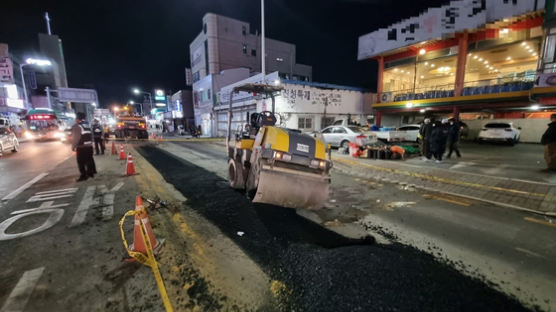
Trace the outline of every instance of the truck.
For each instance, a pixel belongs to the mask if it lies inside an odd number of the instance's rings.
[[[116,126],[114,132],[116,138],[127,138],[148,139],[147,124],[145,118],[141,116],[133,116],[122,114],[117,116],[116,121]]]

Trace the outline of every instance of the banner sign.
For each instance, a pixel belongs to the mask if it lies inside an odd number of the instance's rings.
[[[468,29],[474,29],[482,27],[487,23],[533,11],[544,9],[544,0],[533,1],[527,0],[453,0],[449,4],[436,8],[431,8],[418,16],[401,21],[387,28],[383,28],[359,37],[358,46],[358,60],[370,58],[385,52],[408,46],[416,43],[444,37]]]

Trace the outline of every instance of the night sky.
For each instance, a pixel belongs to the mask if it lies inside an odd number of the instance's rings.
[[[0,42],[9,44],[11,52],[24,57],[38,50],[37,32],[47,32],[43,16],[45,11],[49,11],[53,33],[62,37],[70,87],[92,87],[98,90],[102,106],[126,102],[133,97],[130,91],[135,86],[147,90],[157,88],[176,91],[185,87],[184,67],[189,65],[189,44],[201,30],[203,15],[208,12],[219,14],[249,22],[252,29],[260,29],[260,0],[169,0],[53,1],[2,0],[0,11]],[[357,61],[357,39],[361,35],[417,14],[429,7],[444,4],[446,0],[266,0],[266,37],[297,44],[297,62],[313,66],[313,81],[366,87],[372,90],[376,89],[376,63],[372,61]]]

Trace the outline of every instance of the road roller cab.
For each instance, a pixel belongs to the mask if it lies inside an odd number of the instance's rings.
[[[273,111],[265,111],[248,115],[246,119],[250,122],[235,133],[235,138],[231,140],[231,118],[232,113],[230,104],[227,144],[229,160],[229,180],[232,187],[238,189],[245,189],[250,198],[255,202],[265,203],[294,208],[317,209],[322,208],[328,196],[331,162],[326,159],[326,148],[323,142],[298,130],[277,127],[274,112],[274,97],[282,88],[268,85],[254,85],[250,84],[234,88],[230,97],[230,103],[234,93],[239,91],[254,92],[271,97]]]

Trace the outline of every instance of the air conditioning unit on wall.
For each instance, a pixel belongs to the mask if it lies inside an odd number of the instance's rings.
[[[385,92],[381,94],[381,102],[391,102],[393,97],[393,96],[392,92]]]

